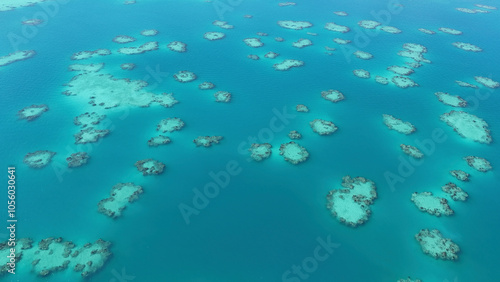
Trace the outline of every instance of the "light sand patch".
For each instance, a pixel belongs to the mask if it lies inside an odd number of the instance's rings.
[[[352,227],[355,227],[366,222],[371,214],[370,206],[377,197],[376,188],[374,182],[363,177],[352,178],[346,175],[343,179],[342,186],[346,189],[335,189],[330,191],[327,196],[327,209],[331,212],[332,216],[337,218],[340,222]]]
[[[453,242],[449,239],[444,238],[438,230],[434,230],[430,231],[427,229],[422,229],[419,233],[415,235],[415,239],[419,242],[423,252],[437,259],[450,260],[457,260],[458,256],[457,254],[460,250],[459,246]]]
[[[15,62],[25,60],[30,58],[36,55],[36,52],[33,50],[30,50],[26,51],[19,51],[12,53],[9,54],[5,56],[0,57],[0,67],[8,65]]]
[[[439,216],[444,215],[451,216],[454,212],[449,206],[447,200],[443,198],[434,196],[431,192],[423,192],[419,193],[415,192],[412,195],[411,200],[421,211],[426,212],[432,215]]]
[[[205,147],[211,147],[213,143],[214,144],[219,144],[220,142],[223,138],[222,136],[198,136],[197,138],[192,141],[195,143],[196,147],[202,146]]]
[[[334,123],[333,122],[320,119],[316,119],[310,122],[310,126],[314,132],[319,134],[320,135],[329,135],[333,133],[338,129]]]
[[[440,119],[445,122],[457,132],[461,136],[468,139],[481,143],[488,144],[492,142],[492,137],[490,136],[490,132],[488,128],[488,124],[482,119],[472,114],[466,112],[460,111],[449,111],[451,112],[442,114]]]
[[[112,218],[116,218],[122,215],[123,210],[131,203],[135,201],[139,198],[139,195],[143,193],[142,187],[134,184],[135,183],[119,183],[112,188],[110,193],[111,197],[101,200],[98,204],[98,210],[99,212]]]
[[[304,62],[299,60],[287,59],[280,63],[274,64],[273,67],[275,70],[282,71],[286,71],[294,67],[300,67],[304,65]]]
[[[469,166],[481,172],[486,172],[492,169],[492,167],[489,161],[483,158],[475,156],[466,156],[468,157],[464,157],[464,158]]]
[[[309,28],[313,26],[312,23],[305,21],[296,21],[286,20],[284,21],[278,21],[277,24],[282,27],[288,29],[297,30],[301,30],[305,28]]]
[[[405,122],[391,115],[383,114],[383,120],[386,126],[390,129],[407,135],[412,133],[416,131],[416,128],[409,122]]]
[[[42,168],[48,165],[50,162],[52,158],[57,153],[46,150],[42,150],[38,151],[34,151],[36,152],[26,154],[23,160],[23,162],[27,165],[32,168]]]
[[[29,121],[33,121],[39,117],[45,112],[49,110],[48,106],[44,104],[40,105],[33,105],[25,107],[17,112],[17,116],[21,119],[25,119]]]
[[[306,161],[309,156],[309,154],[305,148],[296,143],[292,141],[287,143],[281,144],[280,149],[280,155],[284,157],[285,161],[287,161],[291,163],[296,165],[302,162]]]
[[[467,106],[467,102],[459,96],[457,94],[456,96],[443,92],[436,92],[435,94],[439,101],[446,105],[452,106],[455,107],[465,107]]]
[[[272,145],[268,143],[259,144],[255,143],[253,143],[249,149],[251,153],[251,158],[256,161],[261,161],[270,157],[272,150],[271,152]]]

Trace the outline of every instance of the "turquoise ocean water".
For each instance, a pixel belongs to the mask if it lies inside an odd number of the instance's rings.
[[[121,281],[115,274],[124,272],[137,281],[281,281],[284,273],[313,255],[319,239],[335,242],[339,246],[306,277],[295,281],[392,281],[409,276],[427,281],[498,281],[498,269],[500,206],[498,180],[500,127],[498,90],[463,88],[453,82],[459,80],[475,83],[473,76],[489,76],[498,82],[500,58],[497,51],[500,44],[499,11],[471,15],[455,11],[455,7],[474,8],[471,1],[400,1],[404,6],[399,14],[392,14],[388,25],[400,28],[404,33],[371,35],[366,46],[352,45],[375,56],[367,61],[345,56],[340,46],[331,41],[335,37],[354,40],[362,31],[355,23],[387,9],[388,1],[297,1],[297,6],[279,7],[277,1],[163,1],[139,0],[133,5],[123,5],[122,1],[58,1],[58,11],[51,13],[45,25],[36,27],[36,35],[19,45],[19,50],[36,50],[36,57],[0,68],[1,117],[2,131],[0,158],[5,171],[9,165],[17,166],[17,238],[30,237],[37,241],[55,235],[81,244],[101,238],[112,242],[113,257],[89,281]],[[148,108],[124,107],[99,111],[109,118],[96,128],[108,128],[112,132],[96,144],[75,146],[73,135],[80,129],[73,124],[73,117],[94,109],[80,99],[60,94],[74,74],[66,69],[71,63],[107,63],[101,72],[124,78],[147,80],[152,93],[172,92],[180,103],[168,109],[154,104]],[[367,177],[376,183],[378,195],[368,222],[356,228],[344,227],[325,208],[327,191],[338,188],[344,175]],[[440,103],[433,94],[438,91],[448,92],[476,102],[463,109],[488,121],[494,142],[486,146],[462,138],[438,118],[453,109]],[[410,75],[421,87],[404,89],[354,77],[351,70],[362,68],[374,75],[391,76],[386,67],[410,61],[396,54],[405,42],[426,45],[431,64],[425,64]],[[466,202],[449,201],[455,215],[438,218],[419,211],[410,200],[412,192],[429,191],[439,195],[441,186],[452,180],[470,194]],[[404,181],[391,188],[384,176],[387,171],[397,173],[401,158],[406,159],[398,144],[418,145],[432,138],[432,131],[442,129],[448,138],[434,148]],[[201,189],[212,180],[210,173],[223,171],[229,162],[236,162],[242,172],[230,178],[229,184],[186,224],[178,208],[181,203],[192,205],[195,188]],[[144,187],[144,194],[126,209],[116,221],[97,213],[97,202],[107,197],[113,184],[130,181]],[[459,261],[442,261],[423,254],[414,236],[422,228],[437,229],[460,246]],[[21,20],[46,11],[40,5],[0,13],[0,56],[14,51],[8,34],[24,35]],[[311,158],[296,167],[282,160],[278,150],[290,130],[298,130],[304,137],[297,142],[308,149]],[[155,124],[167,117],[180,117],[187,125],[180,131],[169,134],[172,144],[149,149],[145,141],[158,134]],[[160,49],[132,57],[115,52],[122,46],[110,40],[121,33],[138,39],[131,46],[158,40]],[[6,281],[78,281],[78,275],[70,270],[52,274],[47,280],[38,278],[19,262],[18,274],[0,278]],[[249,136],[274,145],[272,157],[258,164],[237,148],[249,148]],[[29,169],[22,161],[25,153],[46,149],[57,153],[50,165],[42,169]],[[388,130],[382,121],[382,114],[390,114],[414,124],[418,131],[407,136]],[[134,166],[135,161],[151,157],[166,163],[166,172],[157,176],[142,176]],[[47,104],[51,109],[33,122],[16,119],[17,110],[32,104]],[[333,121],[340,129],[331,136],[319,136],[308,127],[315,117]],[[67,155],[78,150],[92,155],[88,165],[68,171],[63,169]],[[484,156],[495,168],[487,173],[474,172],[461,158],[468,155]],[[71,62],[73,52],[109,48],[113,55]],[[196,148],[191,140],[200,135],[223,135],[223,141],[210,148]],[[280,20],[310,21],[314,27],[299,31],[283,29],[275,23]],[[285,59],[304,60],[305,66],[285,72],[274,71],[272,65]],[[271,119],[284,110],[292,115],[285,126],[267,135]],[[321,90],[340,89],[347,99],[335,104],[321,99]],[[437,31],[440,26],[463,30],[461,37],[442,33],[427,35],[416,30],[423,27]],[[172,76],[181,69],[197,73],[197,81],[184,84],[176,82]],[[266,32],[262,47],[254,50],[243,43],[244,38],[257,37],[256,32]],[[466,52],[450,45],[458,40],[483,47],[483,53]],[[447,171],[459,168],[471,173],[470,183],[458,183]],[[339,34],[322,28],[328,21],[352,27],[351,33]],[[213,93],[218,90],[230,91],[234,98],[227,104],[214,102]],[[187,53],[172,52],[165,47],[170,41],[187,42]],[[210,42],[202,38],[206,31],[226,32],[226,39]],[[315,45],[300,49],[292,47],[290,43],[308,37]],[[236,27],[226,31],[210,24],[215,20],[225,20]],[[207,91],[197,90],[198,83],[210,81],[218,87]],[[157,29],[160,33],[152,38],[139,35],[143,29]],[[120,64],[129,62],[137,64],[133,71],[120,70]],[[308,105],[310,113],[296,113],[296,104]],[[262,57],[270,50],[281,54],[273,60]],[[215,7],[221,3],[230,9],[220,14]],[[324,46],[337,47],[331,56],[326,55]],[[348,17],[337,17],[332,11],[347,11]],[[246,58],[249,53],[261,56],[257,62]],[[154,79],[151,71],[158,70],[166,74]],[[481,4],[498,5],[497,1],[485,1]],[[287,41],[274,41],[278,35]]]

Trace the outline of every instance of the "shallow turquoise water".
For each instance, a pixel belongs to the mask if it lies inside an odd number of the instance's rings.
[[[496,237],[500,217],[496,186],[498,182],[499,99],[495,90],[476,107],[465,109],[489,122],[494,143],[486,145],[464,140],[438,119],[439,115],[453,109],[438,102],[433,93],[441,90],[467,98],[478,94],[472,89],[458,87],[453,80],[473,81],[475,75],[498,77],[500,31],[497,11],[487,14],[469,15],[454,11],[455,7],[473,8],[471,3],[438,3],[405,1],[403,12],[392,16],[390,24],[404,31],[397,35],[383,33],[371,38],[364,50],[376,56],[371,61],[346,60],[340,48],[331,57],[324,54],[324,46],[339,47],[330,40],[336,37],[355,39],[357,22],[387,8],[387,3],[372,2],[363,6],[361,1],[320,1],[314,5],[301,1],[294,7],[278,7],[277,2],[243,1],[223,18],[236,27],[232,30],[222,30],[210,24],[219,17],[212,4],[201,1],[141,1],[128,7],[119,1],[106,2],[73,0],[63,6],[21,49],[35,49],[38,56],[1,68],[0,82],[4,111],[0,112],[4,134],[0,156],[4,166],[17,165],[19,237],[31,237],[37,241],[50,236],[61,236],[76,243],[92,242],[99,238],[111,241],[113,256],[102,270],[91,277],[91,281],[119,281],[115,274],[124,271],[138,281],[281,281],[283,273],[312,255],[318,244],[317,237],[341,245],[310,274],[309,281],[393,281],[408,276],[429,281],[495,281],[499,274],[496,257],[500,247]],[[160,42],[160,50],[136,56],[115,55],[78,62],[106,62],[104,72],[123,78],[148,80],[152,93],[171,92],[181,102],[168,110],[162,107],[115,109],[107,112],[112,132],[97,145],[75,146],[73,135],[79,130],[73,123],[73,117],[93,108],[60,94],[74,73],[67,71],[71,55],[78,51],[108,48],[115,52],[120,46],[110,40],[119,33],[134,36],[138,45],[151,40]],[[339,187],[343,175],[363,176],[376,182],[379,196],[372,207],[373,214],[367,223],[355,229],[340,224],[324,207],[327,191]],[[428,48],[427,58],[434,62],[417,69],[411,76],[422,87],[403,90],[354,77],[350,71],[363,67],[375,75],[389,76],[386,66],[403,64],[406,60],[396,54],[407,41],[422,44]],[[413,191],[439,192],[441,186],[454,179],[447,172],[452,169],[463,169],[471,173],[471,182],[460,185],[469,193],[469,201],[450,203],[456,214],[444,219],[419,212],[409,200]],[[434,129],[443,129],[447,137],[404,182],[391,189],[383,175],[388,171],[396,173],[403,154],[398,147],[402,143],[416,144],[430,138]],[[179,203],[192,204],[194,188],[201,189],[212,180],[208,173],[223,171],[229,161],[237,162],[242,171],[187,224],[178,209]],[[113,221],[97,212],[97,202],[106,197],[115,183],[132,181],[144,187],[145,193],[124,211],[123,217]],[[261,163],[250,162],[238,149],[241,143],[269,127],[274,111],[284,109],[294,115],[286,126],[268,138],[261,135],[258,141],[271,143],[274,149],[271,158]],[[436,228],[461,247],[459,262],[437,261],[423,253],[413,237],[421,228]],[[284,161],[277,151],[291,129],[303,133],[303,139],[298,141],[311,155],[307,162],[294,166]],[[181,117],[187,127],[170,135],[172,144],[149,149],[145,142],[156,133],[156,124],[166,117]],[[43,8],[35,6],[2,13],[0,23],[6,30],[21,34],[20,18],[32,16]],[[58,152],[51,165],[37,171],[22,164],[24,154],[43,149]],[[405,136],[386,128],[380,117],[384,112],[412,122],[418,129],[413,135]],[[64,158],[76,149],[89,152],[91,159],[88,165],[62,174],[53,169],[65,164]],[[138,160],[152,157],[166,163],[166,171],[160,176],[143,177],[132,165]],[[16,112],[26,105],[47,103],[51,109],[33,123],[16,119]],[[196,86],[203,81],[211,81],[220,89],[234,93],[230,104],[213,103],[212,91],[199,91]],[[319,136],[310,130],[308,122],[316,118],[332,120],[340,129],[331,136]],[[461,158],[468,154],[487,158],[495,169],[485,174],[472,171]],[[223,135],[225,140],[210,149],[195,148],[191,141],[198,135]],[[312,22],[314,27],[301,31],[286,30],[275,24],[279,20],[303,20]],[[271,65],[286,58],[303,60],[306,66],[278,73]],[[415,30],[421,27],[435,30],[443,25],[464,31],[460,37],[441,33],[430,36]],[[320,91],[336,88],[344,93],[346,100],[335,104],[322,100]],[[253,50],[242,42],[243,38],[254,37],[256,32],[269,32],[269,37],[261,37],[265,47]],[[171,76],[179,70],[191,70],[199,76],[196,82],[180,84]],[[451,46],[457,40],[473,43],[485,49],[483,53],[468,53]],[[351,33],[339,34],[323,29],[324,23],[332,21],[354,28]],[[188,43],[188,53],[180,54],[167,50],[166,44],[175,40]],[[36,281],[36,275],[20,265],[14,281]],[[201,37],[206,31],[224,31],[227,38],[210,43]],[[269,51],[280,53],[278,59],[253,61],[246,58],[248,54],[263,55]],[[50,281],[71,281],[79,277],[70,271],[51,275]],[[315,45],[298,50],[290,45],[300,38],[310,38]],[[13,51],[6,36],[0,36],[0,49],[2,56]],[[151,38],[141,37],[140,30],[156,28],[161,33]],[[147,77],[156,67],[169,74],[157,80]],[[137,63],[135,71],[123,71],[118,66],[125,62]],[[311,111],[305,114],[293,110],[297,103],[307,104]],[[336,17],[332,11],[347,10],[349,17]],[[285,43],[274,42],[276,36],[285,37]],[[251,20],[242,17],[246,14],[255,15]],[[307,35],[306,31],[317,32],[318,36]]]

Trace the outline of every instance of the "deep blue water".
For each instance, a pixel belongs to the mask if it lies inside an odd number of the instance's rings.
[[[220,18],[213,4],[195,0],[170,2],[138,0],[136,5],[123,5],[121,1],[89,1],[73,0],[59,5],[59,9],[19,50],[36,50],[36,57],[0,68],[2,138],[0,156],[4,168],[15,164],[18,178],[18,238],[31,237],[36,241],[56,235],[81,244],[101,238],[112,242],[113,256],[101,271],[90,277],[90,281],[111,281],[123,270],[137,281],[281,281],[283,273],[312,255],[320,238],[340,245],[309,274],[308,281],[392,281],[409,276],[427,281],[495,281],[500,274],[497,263],[500,212],[498,182],[500,123],[498,90],[461,88],[453,82],[460,79],[474,84],[473,75],[489,76],[498,81],[500,33],[499,12],[469,15],[455,11],[456,7],[474,8],[473,2],[401,1],[405,6],[399,14],[392,14],[389,24],[404,31],[396,35],[383,33],[370,37],[367,45],[360,49],[374,54],[373,60],[346,59],[340,47],[331,41],[335,37],[352,39],[361,32],[356,23],[387,9],[387,1],[297,1],[297,6],[279,7],[275,1],[233,1],[234,7]],[[156,93],[171,92],[180,103],[169,109],[154,105],[148,108],[124,107],[101,112],[108,115],[111,133],[98,144],[75,146],[73,134],[79,131],[72,118],[94,108],[76,98],[60,95],[74,74],[66,69],[74,52],[108,47],[114,55],[76,62],[106,62],[103,71],[119,78],[144,79],[150,83],[149,90]],[[325,210],[325,197],[329,190],[339,188],[344,175],[367,177],[376,183],[378,193],[368,222],[356,229],[342,225]],[[438,90],[471,99],[479,94],[490,94],[465,110],[488,121],[494,142],[488,145],[475,143],[459,136],[438,117],[453,109],[440,103],[434,95]],[[391,76],[386,67],[410,61],[396,54],[407,41],[425,45],[432,64],[425,64],[410,75],[421,87],[402,90],[393,85],[385,86],[353,76],[352,69],[364,68],[374,75]],[[454,180],[448,170],[463,169],[472,174],[470,183],[458,183],[470,196],[466,202],[449,202],[456,215],[439,218],[419,212],[410,200],[412,191],[430,191],[438,195],[443,184]],[[400,157],[407,159],[399,149],[401,143],[415,145],[430,139],[434,129],[444,129],[447,139],[433,150],[405,181],[391,189],[384,176],[387,171],[397,173]],[[181,203],[192,205],[195,188],[201,189],[212,180],[209,173],[223,171],[229,162],[236,162],[241,170],[215,198],[186,224],[178,208]],[[130,181],[144,187],[144,194],[126,209],[120,219],[112,220],[97,212],[97,203],[108,195],[113,184]],[[422,228],[436,228],[461,247],[458,261],[440,261],[424,254],[413,237]],[[9,33],[22,34],[21,19],[44,10],[40,5],[1,13],[0,56],[14,51],[9,41]],[[296,166],[284,162],[278,151],[280,144],[287,142],[289,130],[297,130],[304,135],[298,142],[309,150],[310,159]],[[156,133],[156,124],[166,117],[180,117],[187,125],[180,131],[169,134],[173,143],[150,149],[145,142]],[[140,55],[126,56],[115,52],[121,46],[110,40],[121,33],[139,39],[130,46],[158,40],[161,49]],[[261,163],[251,162],[237,148],[251,136],[273,145],[273,156]],[[22,163],[25,153],[43,149],[57,152],[50,166],[35,171]],[[386,113],[411,122],[418,128],[414,134],[407,136],[386,129],[381,116]],[[54,169],[65,165],[65,158],[75,150],[87,151],[91,156],[90,164],[62,174]],[[134,166],[136,160],[154,158],[167,164],[163,175],[143,177]],[[51,109],[32,123],[17,119],[16,112],[25,106],[44,103]],[[267,137],[262,135],[276,112],[284,109],[294,115],[286,126]],[[340,129],[331,136],[320,136],[310,130],[309,122],[316,118],[332,120]],[[489,159],[495,169],[487,173],[474,172],[461,158],[469,154]],[[223,142],[210,148],[196,148],[191,140],[200,135],[223,135]],[[275,24],[279,20],[308,20],[315,26],[301,31],[286,30]],[[271,65],[284,59],[300,59],[306,66],[279,73]],[[17,275],[2,278],[14,281],[38,281],[26,264],[20,262]],[[320,97],[320,91],[338,88],[347,98],[334,105]],[[460,37],[442,33],[427,35],[416,30],[421,27],[435,30],[443,26],[464,31]],[[195,82],[180,84],[171,76],[182,69],[198,74]],[[469,53],[451,46],[454,41],[470,42],[484,49],[483,53]],[[269,37],[261,37],[264,47],[253,49],[243,43],[243,38],[256,37],[256,32],[267,32]],[[212,94],[216,89],[234,93],[230,104],[214,103]],[[323,29],[324,24],[332,21],[352,28],[351,33],[339,34]],[[77,281],[78,275],[69,270],[51,275],[47,281]],[[170,52],[165,45],[174,40],[188,43],[188,53]],[[227,36],[223,40],[210,42],[202,38],[206,31],[223,31]],[[299,50],[290,45],[300,38],[310,38],[315,44]],[[218,18],[236,26],[231,30],[223,30],[210,23]],[[202,92],[196,88],[201,81],[212,81],[218,88]],[[157,80],[146,77],[156,68],[169,75]],[[155,37],[142,37],[139,31],[153,28],[161,32]],[[127,62],[137,63],[136,70],[122,71],[118,65]],[[296,113],[293,108],[301,102],[310,108],[310,113]],[[269,50],[282,54],[274,60],[262,58]],[[324,45],[338,48],[331,57],[325,54]],[[335,16],[332,11],[347,11],[348,17]],[[260,61],[245,58],[250,54],[261,55]],[[276,35],[285,38],[285,42],[275,42]],[[252,19],[242,18],[246,14],[254,15]],[[493,0],[482,4],[496,5]]]

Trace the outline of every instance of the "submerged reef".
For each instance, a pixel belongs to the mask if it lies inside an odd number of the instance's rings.
[[[419,86],[416,82],[411,79],[407,77],[399,76],[395,76],[392,78],[392,82],[397,86],[404,89],[404,88],[415,87]]]
[[[278,21],[277,24],[282,27],[288,29],[296,30],[300,30],[306,28],[312,27],[313,26],[312,23],[305,21],[295,21],[287,20],[285,21]]]
[[[185,125],[185,124],[180,118],[174,117],[176,118],[170,118],[164,119],[160,121],[156,128],[157,131],[160,131],[164,133],[167,132],[171,132],[181,130]]]
[[[407,135],[412,133],[417,130],[416,129],[410,122],[405,122],[391,115],[385,114],[383,114],[383,120],[386,126],[390,129],[394,130],[403,134],[407,134]]]
[[[481,143],[488,144],[492,142],[492,137],[490,136],[490,132],[488,128],[488,124],[482,119],[472,114],[466,112],[460,111],[451,111],[441,115],[441,120],[445,122],[457,132],[461,136],[468,139]]]
[[[83,144],[97,142],[100,138],[105,136],[109,134],[110,130],[99,130],[92,127],[87,127],[87,128],[80,130],[80,132],[74,135],[75,139],[75,144]]]
[[[225,34],[221,32],[207,32],[204,34],[204,38],[210,41],[219,40],[224,38],[225,36]]]
[[[83,128],[84,128],[90,125],[95,125],[99,124],[102,120],[106,118],[106,115],[101,115],[95,112],[86,112],[74,118],[74,124]]]
[[[415,239],[419,242],[423,252],[437,259],[450,260],[457,260],[458,256],[457,254],[460,250],[459,246],[453,242],[449,239],[444,238],[438,230],[434,230],[422,229],[419,233],[415,235]]]
[[[66,160],[68,163],[68,167],[78,167],[83,165],[87,163],[90,157],[86,152],[78,152],[71,154],[68,158],[67,156]]]
[[[355,227],[366,222],[371,214],[370,206],[377,197],[375,182],[372,181],[363,177],[357,177],[353,178],[349,176],[344,176],[342,180],[342,185],[345,189],[335,189],[330,191],[327,196],[327,208],[331,213],[335,217],[342,223],[352,227]]]
[[[224,139],[223,138],[222,136],[200,136],[193,140],[193,141],[197,147],[202,146],[207,147],[211,147],[213,143],[218,144],[219,144],[220,140]]]
[[[171,141],[169,137],[161,135],[153,137],[152,138],[148,140],[147,144],[151,147],[155,147],[160,145],[169,144]]]
[[[142,187],[134,184],[135,183],[120,183],[113,186],[110,193],[111,197],[101,200],[98,204],[98,211],[112,218],[116,218],[122,215],[123,210],[128,206],[128,204],[133,202],[139,198],[139,195],[143,193]]]
[[[301,48],[302,48],[313,45],[313,43],[312,41],[308,39],[301,38],[297,41],[292,43],[292,46],[300,49]]]
[[[243,40],[246,45],[250,47],[256,48],[264,46],[264,45],[260,40],[259,38],[247,38]]]
[[[477,52],[482,52],[483,50],[479,47],[475,45],[469,43],[459,42],[456,42],[452,43],[452,45],[458,48],[466,51]]]
[[[467,87],[474,88],[474,89],[478,88],[478,86],[462,81],[457,81],[459,80],[455,81],[459,86],[463,87]]]
[[[133,42],[137,40],[133,37],[125,35],[118,35],[111,40],[116,43],[123,44]]]
[[[367,71],[363,69],[355,69],[357,70],[353,70],[353,74],[358,77],[361,78],[367,79],[371,77],[370,73]]]
[[[231,93],[230,93],[226,91],[217,91],[214,95],[214,96],[216,100],[214,101],[218,102],[227,103],[231,101],[231,97],[232,97]]]
[[[20,110],[19,110],[17,114],[20,119],[25,119],[29,121],[32,121],[39,117],[45,112],[49,110],[48,106],[44,104],[40,105],[34,105],[28,106]]]
[[[323,27],[328,30],[337,32],[342,33],[346,33],[350,31],[350,28],[346,26],[340,25],[337,24],[333,22],[328,22],[330,23],[325,23],[327,24]]]
[[[201,82],[203,83],[199,84],[198,88],[201,90],[208,90],[213,88],[216,86],[213,83],[209,82]]]
[[[489,88],[495,89],[500,87],[500,83],[491,79],[491,78],[479,76],[475,76],[474,79],[479,83]]]
[[[141,31],[141,35],[146,36],[154,36],[158,34],[159,32],[158,30],[154,29],[146,29],[148,30],[143,30]]]
[[[414,158],[419,159],[424,157],[424,154],[417,148],[413,146],[409,145],[401,144],[400,147],[404,153]]]
[[[345,97],[344,97],[343,93],[337,90],[333,90],[329,89],[331,90],[323,91],[321,92],[321,96],[325,99],[327,100],[335,103],[341,101],[342,99],[343,101]]]
[[[450,34],[453,35],[462,35],[462,32],[458,30],[451,28],[442,27],[438,29],[440,31],[444,33]]]
[[[251,153],[251,158],[256,161],[261,161],[270,157],[272,152],[271,150],[272,146],[271,144],[267,143],[260,144],[254,143],[253,143],[249,149]]]
[[[419,193],[415,192],[412,195],[411,200],[421,211],[426,212],[432,215],[438,216],[443,215],[451,216],[454,212],[449,206],[447,200],[443,198],[435,196],[430,192],[423,192]]]
[[[442,187],[442,191],[450,195],[451,198],[455,201],[464,201],[468,198],[468,194],[455,184],[451,182],[450,182],[443,186]]]
[[[316,119],[310,122],[310,126],[314,132],[319,134],[320,135],[329,135],[333,133],[338,129],[334,123],[333,122],[320,119]]]
[[[304,65],[304,62],[302,61],[290,59],[286,59],[280,63],[274,64],[273,66],[275,70],[282,71],[286,71],[294,67],[300,67]]]
[[[309,110],[307,106],[302,104],[298,104],[296,107],[296,111],[299,112],[309,112]]]
[[[464,157],[464,158],[469,166],[475,169],[480,172],[486,172],[492,169],[490,162],[483,158],[475,156],[466,156],[468,157]]]
[[[170,43],[166,46],[170,49],[169,50],[181,53],[183,53],[187,51],[187,44],[184,43],[179,41],[174,41]]]
[[[41,151],[37,151],[30,153],[26,154],[23,160],[23,162],[27,165],[32,168],[42,168],[48,165],[50,162],[52,158],[57,153],[46,150],[39,150]]]
[[[66,241],[62,238],[49,237],[41,240],[38,244],[34,244],[32,239],[26,238],[16,239],[16,263],[21,268],[27,268],[31,267],[31,271],[40,277],[46,278],[55,272],[65,271],[68,269],[80,274],[81,278],[87,278],[100,270],[111,256],[110,245],[112,243],[99,239],[92,243],[87,243],[79,247],[71,241]],[[6,273],[8,269],[6,264],[9,259],[8,256],[10,248],[6,242],[0,244],[0,264],[4,266],[0,270],[0,275]],[[72,280],[78,280],[76,277]]]
[[[126,70],[133,70],[135,68],[135,64],[133,63],[124,63],[120,65],[121,69]]]
[[[157,175],[162,173],[165,167],[165,166],[162,162],[149,158],[151,159],[147,159],[141,160],[136,162],[135,165],[139,172],[142,172],[143,176],[150,175]]]
[[[111,54],[111,51],[108,49],[98,49],[94,51],[81,51],[73,54],[71,57],[72,60],[81,60],[88,59],[100,56],[106,56]]]
[[[67,90],[62,93],[68,96],[81,96],[87,98],[92,106],[102,107],[108,109],[122,105],[129,105],[141,107],[147,107],[153,103],[157,103],[165,107],[170,107],[179,102],[175,99],[172,94],[168,93],[156,94],[144,91],[143,88],[149,84],[145,81],[140,80],[118,79],[109,74],[86,72],[73,77],[70,82],[66,84]]]
[[[382,24],[376,21],[370,20],[361,20],[363,21],[359,21],[358,24],[360,27],[368,29],[374,29],[380,25]]]
[[[443,92],[436,92],[435,94],[439,101],[446,105],[447,105],[455,107],[465,107],[467,106],[467,102],[459,96],[458,95],[456,96]]]
[[[309,154],[307,150],[303,147],[296,143],[292,141],[291,142],[285,143],[280,146],[280,155],[284,157],[285,161],[287,161],[295,165],[300,163],[306,161],[309,156]]]
[[[197,77],[193,72],[187,71],[180,71],[174,75],[174,79],[179,82],[183,83],[190,82],[196,79]]]
[[[288,136],[289,138],[294,140],[299,139],[303,138],[302,137],[302,136],[298,131],[294,130],[293,130],[289,132]]]
[[[450,173],[453,176],[457,179],[461,181],[469,181],[470,174],[467,173],[467,172],[460,170],[451,170]]]
[[[30,50],[26,51],[17,51],[13,53],[11,53],[5,56],[0,57],[0,67],[8,65],[15,62],[25,60],[30,58],[36,55],[36,52],[33,50]]]

